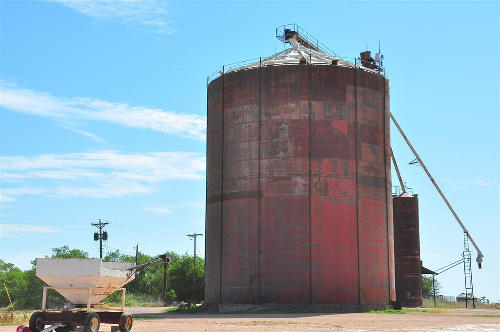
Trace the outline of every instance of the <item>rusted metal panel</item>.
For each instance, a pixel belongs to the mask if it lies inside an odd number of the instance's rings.
[[[395,271],[394,235],[393,203],[392,196],[391,162],[391,157],[392,151],[390,143],[390,102],[389,83],[387,80],[384,85],[385,85],[385,142],[386,157],[385,161],[386,171],[386,197],[388,216],[388,233],[389,263],[390,298],[390,301],[394,303],[396,300]]]
[[[393,197],[394,224],[394,243],[396,266],[396,296],[398,301],[404,306],[422,306],[422,289],[421,268],[420,253],[419,230],[418,196],[415,195],[411,197]]]
[[[205,301],[212,303],[218,303],[220,300],[220,286],[221,226],[222,162],[222,155],[223,99],[223,93],[222,80],[213,81],[212,89],[208,89],[207,100],[207,161],[206,198],[207,202],[206,206],[205,239],[205,270],[206,274],[205,281]]]
[[[358,70],[356,80],[356,112],[358,128],[357,164],[358,182],[358,225],[359,247],[359,274],[360,300],[361,304],[372,304],[389,303],[390,289],[388,258],[388,237],[387,226],[388,222],[386,188],[384,132],[385,121],[384,112],[384,80],[379,77],[375,78]],[[370,134],[362,134],[366,131]]]
[[[389,304],[391,291],[391,235],[387,197],[387,186],[390,182],[387,172],[388,123],[384,115],[385,99],[385,78],[374,73],[337,66],[303,66],[264,67],[232,72],[213,81],[209,84],[207,170],[207,266],[206,303],[257,303],[344,304],[348,305]],[[224,96],[210,90],[222,89],[220,81],[224,81]],[[217,95],[223,104],[214,102],[211,95]],[[224,112],[224,122],[219,114],[218,107]],[[218,279],[217,268],[222,272],[222,278]]]
[[[309,81],[307,73],[297,68],[288,71],[278,67],[262,68],[262,90],[261,167],[262,209],[261,214],[261,301],[275,303],[307,303],[309,299],[309,173],[308,158],[309,153],[307,107],[305,98]]]
[[[258,303],[258,239],[259,161],[259,109],[257,105],[258,95],[258,72],[246,73],[236,73],[226,76],[224,86],[224,117],[223,200],[222,223],[222,246],[221,253],[222,273],[220,285],[222,303],[234,303],[236,299],[242,303]]]
[[[356,137],[353,98],[348,104],[347,86],[353,83],[354,75],[341,69],[332,67],[327,69],[314,67],[311,89],[314,100],[312,104],[311,165],[311,203],[312,289],[312,303],[356,304],[359,302],[358,283],[358,247],[356,221],[356,202],[355,141]]]

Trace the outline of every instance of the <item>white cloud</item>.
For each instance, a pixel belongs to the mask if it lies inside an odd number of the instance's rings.
[[[494,183],[479,179],[480,180],[475,180],[473,183],[474,185],[484,187],[492,186]]]
[[[94,140],[99,143],[105,143],[107,142],[103,139],[87,131],[62,124],[59,124],[59,126],[65,129],[72,131],[76,133],[90,138]]]
[[[457,181],[452,179],[446,178],[442,180],[442,183],[446,184],[456,189],[464,190],[466,189],[470,189],[476,187],[489,187],[495,185],[495,182],[492,182],[481,179],[478,179],[470,181],[464,180],[466,181]]]
[[[107,198],[149,193],[155,191],[159,183],[170,180],[196,180],[203,179],[205,175],[205,157],[197,153],[179,152],[123,153],[115,151],[99,151],[95,152],[59,154],[44,154],[30,157],[22,156],[0,156],[0,162],[2,166],[2,178],[4,183],[11,186],[3,185],[1,189],[2,202],[13,202],[17,196],[32,194],[41,194],[52,197],[84,197]],[[44,185],[39,187],[22,187],[27,182],[34,182],[39,183],[43,181]],[[16,184],[22,186],[16,187],[11,187]]]
[[[171,209],[164,207],[159,207],[155,206],[157,207],[144,207],[143,209],[152,213],[159,215],[165,215],[171,213],[172,211]]]
[[[0,201],[1,203],[5,203],[14,202],[16,196],[27,195],[31,195],[42,194],[45,190],[41,188],[30,188],[26,187],[10,188],[5,188],[3,185],[0,189]],[[2,172],[2,176],[3,178],[3,174]]]
[[[151,108],[140,106],[133,106],[122,103],[115,103],[97,99],[80,97],[71,99],[63,98],[57,98],[48,93],[14,87],[2,82],[0,86],[0,106],[13,111],[52,118],[68,129],[93,138],[99,140],[94,134],[69,127],[63,123],[70,121],[103,121],[134,128],[148,129],[192,139],[204,141],[206,137],[206,120],[204,116],[189,114],[181,114],[157,108]]]
[[[8,238],[18,237],[25,233],[61,233],[61,229],[49,226],[44,226],[33,224],[0,224],[0,237],[5,238],[10,237]]]
[[[182,202],[177,205],[182,206],[197,208],[202,209],[206,208],[205,207],[205,202]]]
[[[52,0],[77,11],[82,14],[97,19],[110,21],[129,24],[145,26],[149,28],[154,32],[161,33],[172,33],[176,31],[171,28],[168,20],[167,20],[169,12],[167,2],[155,0]]]

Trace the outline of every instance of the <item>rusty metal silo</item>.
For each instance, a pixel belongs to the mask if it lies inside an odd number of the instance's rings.
[[[395,298],[391,181],[390,176],[389,93],[388,80],[375,70],[350,63],[328,55],[314,46],[294,41],[293,47],[258,62],[222,73],[208,84],[207,149],[206,260],[205,302],[221,304],[332,304],[356,307],[390,304]]]
[[[418,196],[406,194],[393,197],[394,233],[395,267],[395,280],[397,301],[403,306],[416,307],[422,305],[422,282],[420,252]]]

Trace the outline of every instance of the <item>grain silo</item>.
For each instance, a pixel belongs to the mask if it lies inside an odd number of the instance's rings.
[[[389,305],[395,298],[391,181],[390,177],[389,84],[367,53],[362,56],[362,65],[348,62],[328,54],[295,28],[285,29],[281,38],[293,46],[284,51],[242,67],[225,70],[208,84],[207,119],[207,173],[205,302],[215,304],[326,304],[341,305],[345,308],[359,308]]]
[[[395,276],[396,294],[397,300],[402,306],[415,307],[422,305],[422,278],[420,254],[419,219],[418,196],[409,194],[405,192],[401,195],[393,197],[394,238],[395,262]]]

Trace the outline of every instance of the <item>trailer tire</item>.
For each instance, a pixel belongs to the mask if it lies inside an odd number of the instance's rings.
[[[29,321],[29,325],[30,331],[35,332],[39,332],[43,330],[45,326],[45,319],[42,312],[34,312],[31,316]]]
[[[94,312],[92,312],[87,314],[84,320],[84,331],[87,332],[97,332],[99,331],[100,323],[100,319],[98,314]]]
[[[128,332],[132,329],[133,321],[132,315],[127,313],[123,313],[120,318],[119,323],[119,328],[121,332]]]

